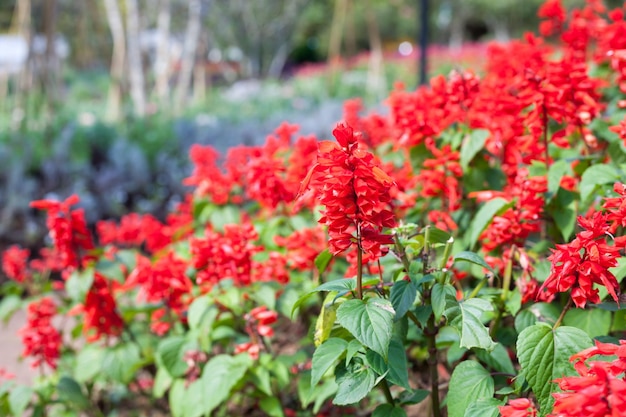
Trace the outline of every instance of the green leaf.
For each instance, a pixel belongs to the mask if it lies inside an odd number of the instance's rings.
[[[136,371],[141,364],[141,361],[139,349],[135,344],[126,343],[106,350],[102,363],[102,368],[107,375],[115,381],[125,384],[131,382],[134,377]]]
[[[522,374],[528,382],[539,402],[541,415],[545,416],[551,410],[554,400],[551,393],[558,391],[558,386],[553,381],[564,376],[577,375],[569,359],[574,354],[592,346],[592,341],[586,333],[579,329],[562,325],[554,331],[549,325],[538,323],[523,330],[518,337],[517,346],[517,352]]]
[[[320,275],[325,271],[330,263],[331,259],[332,261],[333,256],[328,249],[325,249],[325,250],[318,254],[315,259],[314,263]]]
[[[411,389],[409,384],[408,375],[408,365],[406,357],[406,353],[402,344],[399,340],[392,338],[389,349],[389,361],[387,364],[379,354],[369,349],[366,356],[368,362],[379,375],[386,375],[385,378],[391,383],[399,386],[408,390]]]
[[[83,303],[84,302],[86,295],[91,288],[94,278],[94,272],[93,268],[87,268],[83,270],[77,270],[72,273],[66,283],[65,288],[68,296],[75,302]]]
[[[483,148],[487,139],[490,135],[490,131],[483,129],[473,129],[470,133],[466,138],[462,145],[460,152],[460,163],[464,171],[466,170],[469,164],[473,159]]]
[[[514,375],[516,374],[516,372],[507,350],[501,343],[497,343],[491,352],[481,349],[476,349],[475,352],[479,359],[493,370],[507,374]]]
[[[283,408],[278,398],[274,397],[264,397],[259,403],[260,408],[270,417],[284,417]]]
[[[390,292],[390,300],[396,313],[395,318],[396,320],[404,316],[412,306],[417,296],[417,289],[412,280],[397,280],[393,285]]]
[[[620,180],[620,176],[613,166],[605,164],[595,164],[586,169],[582,175],[579,187],[581,200],[583,203],[587,203],[590,196],[591,196],[598,186],[606,184],[612,184]]]
[[[8,398],[9,406],[11,413],[15,416],[23,416],[33,396],[34,392],[32,388],[26,386],[18,385],[10,391]]]
[[[169,373],[173,378],[184,376],[188,366],[183,360],[184,353],[183,349],[187,341],[185,337],[181,336],[173,336],[162,340],[158,345],[156,354],[159,362]]]
[[[201,378],[190,385],[185,395],[186,402],[192,408],[186,416],[191,417],[198,417],[204,415],[208,415],[224,401],[230,397],[231,389],[242,379],[246,372],[253,363],[249,356],[245,354],[239,355],[233,357],[225,354],[221,354],[212,358],[204,367]]]
[[[152,392],[153,397],[158,399],[163,397],[172,384],[173,378],[165,368],[159,367],[157,370],[154,381]]]
[[[469,262],[481,266],[486,269],[493,273],[494,276],[497,276],[497,274],[492,268],[484,259],[475,253],[470,251],[464,251],[455,255],[453,259],[454,262],[460,261]]]
[[[500,416],[499,406],[503,406],[506,402],[493,398],[484,398],[470,404],[464,414],[464,417],[496,417]]]
[[[509,202],[499,196],[487,202],[478,210],[469,227],[469,248],[473,248],[481,234],[491,222],[495,216],[501,214],[513,205],[513,202]]]
[[[188,312],[188,322],[190,329],[195,330],[201,327],[210,330],[217,316],[218,312],[214,305],[212,300],[207,295],[203,295],[194,300],[189,307]]]
[[[553,219],[564,240],[568,242],[575,229],[576,223],[577,218],[576,211],[573,207],[557,207],[549,212],[551,213]]]
[[[14,313],[20,309],[22,305],[22,301],[20,297],[16,295],[11,294],[4,297],[0,302],[0,320],[6,324],[10,319]]]
[[[339,302],[335,303],[333,294],[331,293],[326,296],[319,315],[317,318],[314,335],[314,343],[316,347],[320,346],[324,341],[328,339],[336,320],[336,313],[340,304]]]
[[[522,296],[518,288],[513,289],[515,290],[509,292],[507,300],[505,302],[505,306],[506,310],[511,316],[515,316],[519,311],[521,307]]]
[[[171,413],[173,417],[183,417],[187,416],[185,408],[187,407],[186,402],[187,382],[183,379],[175,379],[169,391],[169,404]]]
[[[456,290],[452,285],[448,284],[443,285],[437,282],[433,286],[431,292],[431,303],[433,310],[434,317],[438,321],[441,317],[446,308],[446,304],[448,299],[450,298],[456,302]]]
[[[554,196],[558,190],[562,179],[564,175],[568,173],[570,166],[568,162],[564,159],[560,159],[551,164],[547,172],[548,185],[547,190],[550,195]]]
[[[451,237],[451,234],[445,231],[440,229],[433,226],[428,226],[429,243],[434,244],[446,244]],[[425,233],[425,230],[421,233]]]
[[[470,349],[476,347],[490,351],[495,348],[495,344],[491,338],[489,333],[489,329],[483,325],[482,318],[484,312],[493,311],[493,306],[488,301],[481,299],[473,298],[461,302],[447,309],[444,314],[448,319],[448,324],[458,330],[460,334],[460,346]]]
[[[386,360],[392,331],[393,319],[396,314],[390,301],[378,298],[370,298],[366,300],[353,299],[342,303],[337,312],[337,317],[339,324],[349,331],[354,337],[367,347],[378,353]]]
[[[372,417],[406,417],[407,415],[405,411],[400,407],[389,404],[381,404],[373,411]]]
[[[311,375],[311,386],[313,387],[317,385],[323,376],[335,363],[344,353],[346,351],[348,344],[345,340],[338,338],[330,338],[319,346],[315,351],[312,358]]]
[[[575,327],[584,331],[591,338],[608,334],[611,323],[611,312],[606,310],[596,309],[598,308],[587,310],[580,309],[570,309],[566,314],[563,320],[564,325]]]
[[[482,399],[492,398],[494,394],[494,381],[490,374],[477,361],[462,361],[454,370],[450,378],[449,389],[447,399],[449,417],[464,417],[466,410],[475,402]]]
[[[88,408],[90,404],[77,381],[67,376],[62,376],[57,385],[57,389],[60,399],[68,404],[81,410]]]
[[[125,279],[124,273],[120,267],[119,263],[106,259],[99,259],[95,266],[95,270],[103,275],[108,278],[116,281],[120,283],[124,283]]]
[[[86,382],[91,380],[97,376],[102,370],[102,364],[105,354],[105,350],[94,345],[87,345],[79,351],[76,357],[76,364],[74,372],[74,376],[78,382]]]
[[[413,391],[405,391],[400,394],[399,399],[400,404],[409,405],[414,405],[419,403],[424,400],[430,395],[430,391],[421,389]]]
[[[356,278],[344,278],[335,280],[324,283],[314,289],[303,295],[294,303],[291,314],[292,316],[295,311],[308,297],[317,292],[328,291],[341,292],[339,293],[346,292],[344,293],[350,292],[355,290],[356,286]]]
[[[346,405],[356,403],[365,397],[374,387],[376,383],[376,373],[370,367],[357,365],[346,368],[342,364],[337,368],[336,377],[338,388],[337,394],[333,400],[333,404],[338,405]]]

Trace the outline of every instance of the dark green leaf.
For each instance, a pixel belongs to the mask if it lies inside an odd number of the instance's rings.
[[[402,408],[389,404],[381,404],[373,411],[372,417],[405,417],[407,416],[406,412]]]
[[[268,416],[273,417],[284,417],[283,409],[282,405],[277,397],[269,397],[263,397],[259,403],[260,407]]]
[[[346,329],[357,339],[363,344],[387,359],[389,344],[391,337],[393,321],[395,314],[392,304],[386,300],[378,298],[370,298],[366,300],[353,299],[342,303],[337,312],[337,319],[340,325]]]
[[[126,343],[106,350],[102,364],[102,369],[109,377],[115,381],[125,384],[129,383],[134,377],[136,371],[141,364],[141,361],[139,349],[135,344]]]
[[[487,139],[490,135],[490,131],[483,129],[474,129],[465,139],[462,146],[460,150],[460,163],[465,171],[472,160],[483,148]]]
[[[493,311],[493,306],[488,301],[481,299],[473,298],[459,303],[446,310],[444,314],[448,319],[448,324],[458,330],[460,334],[460,346],[469,349],[475,347],[481,348],[490,351],[496,346],[491,338],[489,333],[489,329],[483,325],[482,318],[483,314],[489,311]]]
[[[575,327],[584,331],[591,338],[608,334],[611,323],[611,312],[609,311],[598,309],[585,310],[581,309],[570,309],[566,314],[563,320],[564,325]]]
[[[390,300],[396,313],[395,319],[398,319],[404,316],[408,310],[412,307],[417,295],[417,289],[414,283],[410,280],[397,280],[394,284],[390,292]]]
[[[161,341],[158,346],[156,354],[160,363],[170,374],[174,378],[183,376],[187,369],[187,365],[183,359],[184,352],[183,349],[188,340],[182,336],[172,336]]]
[[[517,343],[517,352],[522,374],[528,382],[538,400],[542,417],[547,415],[552,408],[554,400],[552,393],[557,391],[558,387],[553,380],[566,376],[577,375],[569,359],[572,355],[592,346],[592,341],[586,333],[579,329],[566,326],[562,326],[554,330],[550,326],[543,323],[538,323],[527,328],[520,333]]]
[[[456,290],[452,285],[448,284],[443,285],[437,282],[433,286],[431,292],[431,302],[435,319],[438,321],[441,317],[446,308],[446,305],[449,299],[456,301]]]
[[[475,352],[480,360],[495,371],[515,376],[516,372],[507,350],[501,343],[496,343],[494,348],[491,352],[481,349],[476,349]]]
[[[330,338],[320,345],[315,351],[312,358],[311,375],[311,386],[316,386],[324,375],[346,351],[348,344],[345,340],[337,338]]]
[[[331,259],[332,261],[333,255],[328,251],[330,250],[326,249],[325,250],[318,254],[315,259],[314,263],[320,275],[325,271],[330,263]]]
[[[341,405],[347,405],[356,403],[365,397],[374,387],[376,383],[376,374],[370,367],[364,366],[358,366],[347,368],[340,366],[337,370],[336,382],[338,386],[338,390],[332,404]]]
[[[549,167],[547,175],[548,183],[547,191],[551,196],[555,195],[559,188],[561,180],[565,174],[567,174],[570,168],[570,164],[564,159],[560,159],[556,161]]]
[[[616,170],[613,166],[605,164],[595,164],[586,169],[582,175],[579,187],[580,191],[581,200],[583,203],[587,203],[589,198],[599,185],[612,184],[620,180],[620,177]]]
[[[494,276],[497,276],[497,274],[485,261],[482,257],[473,252],[468,251],[464,251],[459,253],[454,256],[454,262],[463,261],[472,263],[481,266],[486,269],[493,273]]]
[[[482,399],[492,398],[494,393],[494,381],[490,374],[477,361],[462,361],[454,370],[451,376],[447,400],[449,417],[464,417],[466,410],[475,402]]]
[[[419,389],[415,391],[406,391],[402,392],[399,398],[399,403],[407,405],[412,405],[417,404],[426,399],[430,394],[428,390]]]
[[[60,399],[70,405],[79,409],[80,410],[88,408],[90,404],[81,387],[76,380],[67,376],[62,376],[57,385],[57,389]]]
[[[501,214],[513,205],[513,202],[507,202],[504,198],[497,197],[485,203],[478,211],[474,217],[469,227],[468,236],[469,234],[469,248],[473,248],[481,234],[491,222],[495,216]]]
[[[367,361],[378,374],[378,375],[382,375],[386,374],[385,378],[391,383],[410,390],[410,387],[408,377],[408,365],[404,348],[401,342],[396,339],[392,339],[390,343],[389,352],[389,360],[387,364],[382,357],[376,352],[369,350],[366,355]]]

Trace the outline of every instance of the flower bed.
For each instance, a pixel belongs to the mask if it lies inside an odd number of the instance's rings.
[[[31,206],[46,213],[51,245],[36,255],[14,246],[2,254],[3,271],[13,280],[3,287],[2,316],[25,307],[28,321],[21,332],[25,357],[41,370],[41,379],[33,386],[22,386],[0,373],[0,412],[11,415],[112,415],[123,408],[137,415],[171,414],[176,417],[212,415],[329,416],[347,415],[400,416],[624,416],[626,322],[621,297],[625,267],[626,185],[623,165],[626,160],[626,26],[623,9],[608,11],[597,0],[567,15],[558,1],[550,0],[542,8],[542,35],[490,47],[484,77],[468,71],[433,78],[429,86],[407,92],[400,85],[388,98],[389,115],[362,114],[359,101],[349,100],[331,141],[298,135],[298,127],[284,123],[261,146],[235,147],[222,158],[211,146],[193,146],[189,154],[196,169],[183,183],[195,189],[164,221],[134,212],[117,222],[100,221],[92,234],[74,195],[63,201],[37,200]],[[73,315],[77,327],[62,335],[53,318]]]

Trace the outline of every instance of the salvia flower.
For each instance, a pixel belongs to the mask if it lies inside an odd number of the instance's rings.
[[[22,355],[25,357],[32,357],[34,361],[30,364],[34,368],[39,367],[44,364],[48,364],[51,368],[56,369],[58,360],[60,355],[61,339],[61,335],[57,329],[53,326],[52,321],[53,317],[57,314],[57,307],[51,297],[46,297],[37,301],[30,303],[27,310],[27,323],[20,331],[24,348]]]
[[[537,417],[537,411],[533,404],[529,399],[525,398],[518,398],[510,400],[506,406],[499,406],[500,416],[505,417]]]
[[[393,227],[395,223],[394,216],[387,206],[391,199],[389,191],[394,181],[377,165],[373,155],[362,148],[357,140],[352,128],[344,124],[340,124],[332,131],[338,143],[326,141],[319,143],[318,160],[303,182],[301,190],[305,190],[310,186],[316,190],[318,202],[325,206],[320,222],[328,227],[330,252],[334,254],[340,254],[358,241],[362,250],[374,256],[381,256],[381,245],[392,243],[391,236],[382,234],[383,227]]]
[[[2,253],[2,270],[7,276],[9,278],[17,282],[23,282],[30,276],[30,272],[27,266],[28,260],[31,252],[27,249],[21,249],[18,245],[13,245]]]

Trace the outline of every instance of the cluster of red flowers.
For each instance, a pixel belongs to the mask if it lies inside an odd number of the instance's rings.
[[[246,330],[251,340],[247,342],[240,344],[235,347],[235,354],[247,352],[253,360],[258,359],[260,351],[263,349],[263,344],[260,337],[272,337],[274,334],[274,330],[270,325],[276,322],[278,317],[277,313],[268,309],[264,306],[260,306],[253,309],[243,317],[246,321]]]
[[[582,229],[570,243],[557,245],[552,255],[548,258],[552,263],[551,273],[540,289],[539,295],[543,296],[571,290],[571,298],[577,307],[584,307],[587,302],[596,303],[600,302],[598,290],[594,284],[606,287],[612,298],[618,303],[619,283],[609,268],[617,266],[617,259],[620,255],[620,250],[626,246],[626,239],[622,237],[614,238],[614,245],[609,245],[605,239],[626,223],[626,186],[618,182],[613,188],[620,196],[607,199],[603,207],[607,212],[596,212],[585,217],[581,216],[577,219],[579,225]]]
[[[20,331],[24,348],[22,356],[34,358],[31,365],[34,368],[47,364],[52,368],[56,369],[59,357],[62,340],[60,332],[53,326],[52,321],[53,317],[57,314],[57,307],[51,297],[45,297],[30,303],[27,310],[27,323]]]
[[[509,400],[508,405],[504,406],[499,406],[500,414],[501,417],[537,417],[538,413],[531,400],[524,398],[518,398],[516,399]]]
[[[8,278],[20,283],[25,281],[30,276],[30,272],[28,269],[28,259],[30,255],[30,251],[27,249],[22,249],[16,245],[13,245],[2,253],[2,269]]]
[[[590,417],[621,416],[626,415],[626,381],[623,376],[626,371],[626,340],[621,340],[619,345],[596,341],[595,346],[574,355],[569,359],[580,376],[564,377],[556,380],[563,393],[553,393],[555,400],[553,411],[550,417],[573,417],[586,416]],[[592,357],[599,355],[604,356],[604,358],[587,363]]]
[[[318,200],[324,207],[323,216],[318,222],[328,227],[330,252],[337,255],[355,244],[359,244],[359,249],[377,258],[382,254],[381,245],[392,243],[391,236],[382,233],[383,227],[392,227],[396,224],[393,214],[387,207],[391,199],[389,191],[394,181],[376,164],[373,155],[362,148],[352,128],[346,125],[340,124],[332,131],[338,143],[326,141],[320,143],[317,162],[301,186],[305,191],[309,186],[315,190]]]
[[[102,274],[95,272],[92,286],[86,295],[84,304],[82,309],[84,313],[83,331],[86,335],[86,341],[91,342],[98,340],[103,336],[116,336],[120,334],[125,326],[117,308],[116,302],[113,296],[112,287],[115,283],[105,278]]]

